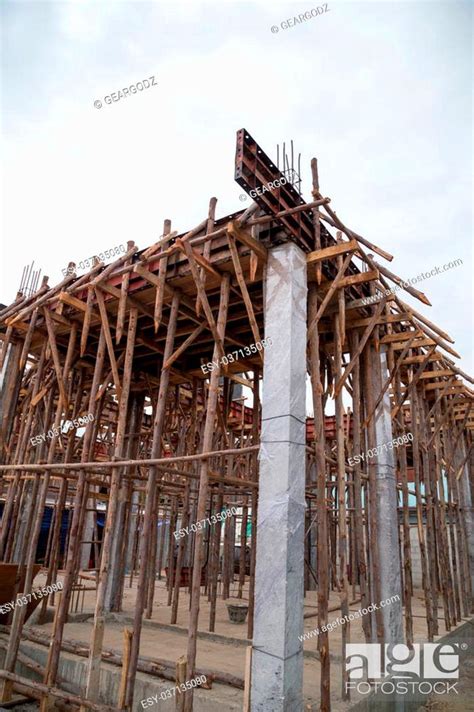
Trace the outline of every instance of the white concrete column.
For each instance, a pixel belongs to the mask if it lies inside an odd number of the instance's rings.
[[[91,542],[94,536],[94,528],[95,520],[93,511],[91,511],[95,504],[94,499],[87,499],[87,507],[89,511],[86,512],[84,520],[83,535],[83,541],[88,543],[81,543],[80,564],[80,570],[87,570],[89,567],[92,546]],[[95,485],[91,487],[94,489]],[[97,566],[97,561],[95,565]]]
[[[469,473],[469,458],[464,464],[462,473],[459,480],[459,488],[467,541],[469,568],[470,572],[471,590],[474,594],[474,511]],[[466,457],[466,451],[463,437],[457,446],[455,455],[454,464],[456,475],[458,474],[458,469]],[[471,599],[471,606],[474,602]]]
[[[387,390],[380,404],[377,408],[375,416],[376,445],[379,449],[377,456],[377,520],[380,569],[380,593],[382,601],[398,594],[399,600],[386,605],[382,610],[385,634],[385,643],[399,643],[404,642],[402,599],[402,591],[399,544],[399,526],[397,505],[396,472],[395,452],[387,446],[393,439],[390,398]],[[375,377],[380,372],[382,385],[389,376],[387,365],[387,347],[381,344],[380,355],[380,369],[375,368]],[[374,359],[379,357],[374,351]],[[380,391],[376,389],[376,398]],[[379,605],[380,601],[372,601]]]
[[[303,647],[299,637],[303,632],[304,517],[305,509],[305,430],[306,327],[307,283],[305,253],[292,242],[270,249],[267,267],[265,302],[265,338],[271,337],[274,344],[265,348],[262,405],[262,425],[260,459],[260,478],[257,523],[257,546],[251,702],[251,712],[299,712],[303,706]]]

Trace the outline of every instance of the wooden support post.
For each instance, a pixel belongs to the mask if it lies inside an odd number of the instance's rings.
[[[188,667],[188,675],[193,679],[195,672],[195,667],[198,619],[199,615],[202,556],[202,544],[203,534],[202,530],[198,530],[195,535],[193,571],[187,657]],[[209,394],[202,447],[202,453],[212,450],[212,441],[214,432],[220,372],[220,366],[212,372],[210,377]],[[224,339],[229,298],[230,282],[230,275],[224,275],[221,284],[221,289],[218,321],[216,329],[218,338],[214,347],[213,360],[218,360],[220,353],[219,343]],[[203,460],[200,467],[199,491],[196,516],[198,521],[202,520],[205,516],[208,491],[208,460]],[[185,692],[185,712],[192,712],[193,691]],[[202,300],[204,306],[206,301]]]
[[[157,472],[156,468],[151,465],[146,488],[145,508],[142,534],[140,542],[140,566],[133,629],[133,637],[130,658],[130,667],[127,678],[126,704],[128,709],[132,709],[133,704],[134,684],[139,650],[143,612],[145,604],[147,587],[147,559],[151,534],[152,516],[155,499],[156,476]],[[152,458],[156,458],[160,454],[162,447],[162,438],[170,373],[169,369],[162,368],[160,379],[160,383],[153,427]],[[175,291],[172,302],[163,360],[168,359],[173,350],[178,317],[178,312],[180,300],[180,293]]]
[[[321,377],[319,335],[317,327],[310,332],[309,349],[314,415],[315,459],[317,482],[317,531],[318,553],[317,561],[318,587],[318,626],[321,632],[318,638],[318,647],[321,665],[320,691],[321,699],[320,707],[322,712],[330,712],[330,668],[329,639],[328,632],[322,629],[328,621],[329,573],[328,538],[328,528],[326,504],[326,470],[325,447],[324,412],[322,398],[324,389]],[[310,284],[309,289],[309,323],[313,322],[318,311],[318,302],[315,286]]]
[[[110,566],[110,557],[118,507],[118,497],[120,486],[120,467],[113,468],[110,486],[107,515],[102,542],[101,559],[94,616],[94,621],[91,640],[86,687],[86,696],[94,701],[98,701],[99,693],[100,669],[103,642],[105,618],[105,599]],[[131,381],[138,313],[134,307],[130,312],[123,380],[123,388],[120,396],[118,420],[114,454],[117,459],[121,459],[125,442],[126,422]],[[103,303],[99,297],[99,305],[102,315],[106,341],[107,341],[107,328],[102,311]]]

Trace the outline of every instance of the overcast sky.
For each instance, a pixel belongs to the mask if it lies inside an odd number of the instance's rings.
[[[472,30],[472,3],[451,2],[329,2],[325,13],[289,27],[285,21],[324,4],[307,2],[89,2],[2,2],[2,77],[3,191],[0,302],[8,303],[14,298],[24,266],[34,261],[55,285],[70,258],[77,262],[133,238],[140,249],[159,238],[165,217],[180,231],[192,228],[206,216],[210,196],[218,197],[217,217],[242,209],[241,189],[233,180],[236,130],[244,126],[270,156],[275,156],[275,144],[292,139],[302,155],[303,195],[310,201],[310,158],[318,156],[321,188],[344,223],[396,256],[389,268],[406,279],[461,257],[463,265],[418,284],[434,305],[430,308],[407,299],[455,338],[462,368],[472,372]],[[103,97],[153,76],[157,85],[108,105]]]

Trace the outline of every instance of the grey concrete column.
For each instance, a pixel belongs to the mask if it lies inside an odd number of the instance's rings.
[[[464,464],[462,473],[459,480],[459,488],[461,503],[463,510],[463,516],[466,534],[471,585],[471,590],[474,594],[474,511],[470,481],[468,460]],[[454,461],[454,466],[456,474],[466,456],[466,451],[464,442],[464,438],[457,445]],[[474,602],[471,600],[471,607]]]
[[[377,456],[377,509],[378,545],[380,565],[380,590],[381,600],[384,601],[392,596],[399,595],[399,600],[383,607],[382,611],[385,634],[385,643],[404,642],[402,600],[402,589],[399,544],[399,526],[397,505],[396,474],[396,464],[394,451],[387,446],[393,439],[390,398],[387,390],[375,413],[376,446],[379,448]],[[383,384],[389,376],[387,365],[387,348],[382,344],[379,356],[374,351],[374,359],[379,358],[380,362],[374,370],[376,378],[380,373],[379,383]],[[375,394],[377,398],[381,388],[377,388]],[[379,605],[380,601],[372,601]]]
[[[257,519],[257,546],[251,700],[251,712],[300,712],[303,706],[303,649],[299,637],[303,632],[304,517],[305,509],[305,433],[306,321],[307,287],[305,254],[295,244],[287,243],[270,250],[267,266],[265,302],[265,337],[271,337],[274,343],[265,349],[262,407],[262,420],[259,497]]]
[[[32,520],[32,514],[33,500],[37,500],[37,486],[35,489],[32,482],[27,482],[24,493],[23,493],[18,516],[17,528],[12,555],[12,562],[19,564],[25,562],[26,550],[29,539],[28,534],[31,530]]]
[[[132,499],[131,508],[128,525],[127,545],[125,563],[125,569],[127,574],[130,573],[132,564],[134,545],[134,535],[136,528],[136,520],[138,516],[139,508],[139,493],[135,491],[132,495]]]
[[[87,570],[89,566],[92,544],[90,543],[93,539],[94,535],[94,522],[95,524],[94,511],[87,511],[85,514],[83,532],[83,541],[88,543],[81,543],[80,564],[80,570]],[[95,503],[94,499],[88,499],[86,507],[90,510],[94,507]],[[96,486],[92,486],[93,491]]]
[[[133,544],[133,534],[136,521],[132,513],[129,519],[129,527],[127,531],[125,526],[129,494],[127,481],[124,476],[127,471],[125,467],[121,472],[121,482],[118,494],[114,533],[112,540],[109,564],[109,574],[107,579],[104,605],[107,612],[121,610],[122,604],[125,570],[128,560],[128,544],[124,537],[130,536]],[[127,424],[122,453],[124,459],[136,459],[137,457],[144,402],[144,394],[132,393],[129,400],[126,420]],[[138,493],[133,493],[133,502],[137,501]]]

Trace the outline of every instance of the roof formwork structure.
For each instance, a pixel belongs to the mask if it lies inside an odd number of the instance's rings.
[[[318,589],[318,629],[328,622],[329,591],[338,591],[342,615],[348,614],[350,599],[356,593],[365,608],[385,591],[380,515],[387,503],[382,487],[389,486],[401,566],[396,572],[403,602],[403,638],[413,643],[410,513],[415,511],[423,577],[427,639],[433,641],[442,624],[449,631],[472,611],[473,541],[471,451],[474,420],[472,378],[460,371],[451,336],[395,294],[393,284],[427,306],[430,300],[387,268],[393,256],[344,225],[320,190],[316,158],[311,162],[312,200],[306,203],[244,128],[237,133],[236,181],[257,198],[248,209],[216,219],[217,198],[210,198],[207,216],[193,229],[179,234],[166,219],[160,239],[144,250],[130,241],[125,252],[106,265],[97,258],[90,272],[78,277],[72,262],[62,282],[50,288],[46,277],[35,295],[21,295],[0,313],[1,350],[0,365],[0,468],[3,509],[0,554],[3,565],[15,564],[16,596],[31,594],[38,566],[37,547],[46,507],[55,510],[43,564],[49,585],[62,576],[63,590],[55,602],[54,632],[40,683],[16,673],[22,639],[35,634],[25,627],[28,608],[17,606],[0,630],[7,635],[1,695],[7,701],[16,689],[40,700],[43,711],[61,699],[86,710],[133,709],[136,670],[153,673],[153,666],[139,655],[143,621],[153,613],[156,579],[166,565],[170,622],[176,624],[183,569],[189,572],[190,609],[185,667],[187,680],[195,677],[200,601],[209,598],[209,631],[215,631],[219,582],[224,600],[234,575],[235,546],[240,545],[238,596],[248,591],[248,639],[252,641],[256,616],[256,570],[261,526],[258,513],[261,467],[270,446],[262,447],[262,378],[289,325],[282,320],[278,333],[269,333],[268,296],[269,260],[276,249],[292,244],[304,260],[308,302],[305,351],[299,365],[311,379],[314,415],[306,424],[302,475],[304,482],[304,564],[291,574],[304,580],[305,590]],[[73,695],[60,683],[59,662],[69,644],[64,632],[83,564],[92,551],[97,587],[86,682],[81,694]],[[128,566],[137,582],[136,604],[128,648],[118,659],[123,681],[115,707],[100,703],[100,671],[110,652],[103,647],[107,612],[121,610]],[[413,437],[393,451],[395,477],[381,484],[384,458],[378,423],[381,410],[393,438]],[[320,709],[330,710],[330,644],[328,632],[319,633]],[[240,536],[230,522],[196,530],[177,542],[172,532],[233,507],[240,512]],[[392,641],[388,619],[380,609],[362,619],[365,640]],[[86,534],[100,507],[106,513],[102,540],[89,541]],[[214,671],[207,679],[244,688],[244,679]],[[250,409],[232,398],[236,384],[253,392]],[[61,516],[69,510],[66,551],[61,551]],[[174,661],[161,660],[159,674],[174,680]],[[336,404],[332,428],[324,414],[331,399]],[[183,694],[183,709],[192,710],[193,690]],[[343,644],[350,643],[350,625],[343,631]],[[283,384],[292,376],[284,369],[278,374]],[[250,697],[249,675],[245,675],[245,699]],[[275,180],[282,183],[268,191],[262,188]],[[356,459],[352,456],[369,451],[374,456]],[[44,616],[48,600],[40,602]]]

